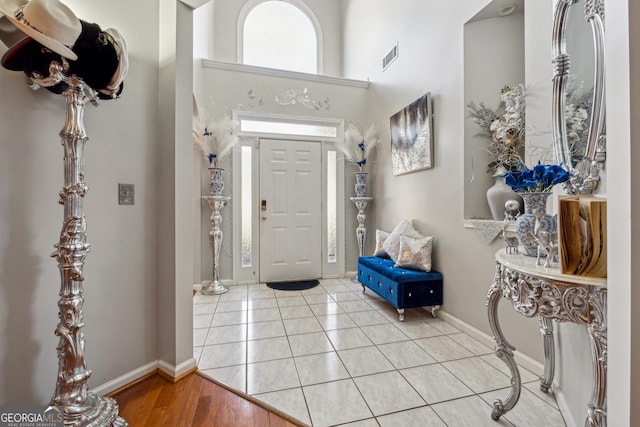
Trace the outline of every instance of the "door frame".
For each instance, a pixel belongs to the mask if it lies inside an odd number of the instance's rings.
[[[242,244],[232,244],[233,281],[240,284],[247,283],[258,283],[260,261],[259,256],[260,240],[259,181],[259,144],[260,138],[268,139],[295,140],[314,142],[321,144],[321,187],[322,194],[321,211],[321,260],[322,278],[341,277],[345,274],[345,238],[345,184],[343,156],[336,152],[335,142],[344,140],[344,120],[339,119],[282,115],[243,111],[233,111],[233,119],[238,123],[240,142],[240,149],[234,150],[232,171],[233,179],[232,205],[233,217],[232,238],[233,242],[242,242],[242,190],[241,186],[242,172],[242,152],[250,150],[252,167],[251,178],[252,195],[251,200],[251,265],[242,266]],[[327,236],[327,158],[330,152],[335,152],[336,164],[336,255],[335,262],[329,262],[327,254],[328,241]],[[335,136],[321,136],[298,133],[287,133],[243,130],[243,120],[298,125],[320,126],[335,129]]]

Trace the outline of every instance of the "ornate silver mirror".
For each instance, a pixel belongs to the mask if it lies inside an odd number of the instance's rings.
[[[557,0],[554,13],[553,35],[552,39],[554,72],[553,83],[553,140],[556,160],[563,163],[571,174],[571,179],[565,185],[565,192],[572,194],[588,194],[594,192],[601,178],[599,173],[606,156],[605,113],[604,24],[604,0]],[[579,10],[578,3],[584,4],[584,16],[575,17]]]

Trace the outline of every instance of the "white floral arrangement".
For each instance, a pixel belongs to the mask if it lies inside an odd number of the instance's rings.
[[[524,84],[518,84],[514,86],[504,86],[501,92],[499,106],[494,110],[482,102],[477,103],[473,102],[467,105],[472,120],[481,128],[482,132],[476,135],[488,139],[490,143],[487,150],[494,160],[487,165],[487,172],[493,173],[501,167],[508,171],[518,169],[523,163],[520,153],[524,146],[525,136],[525,103],[526,93]]]
[[[344,156],[347,161],[357,167],[360,172],[362,172],[372,151],[380,142],[380,131],[376,125],[370,125],[364,130],[360,124],[350,123],[345,130],[344,141],[337,142],[336,147]]]
[[[239,139],[235,131],[238,123],[226,117],[207,124],[207,119],[199,115],[195,97],[193,100],[193,120],[192,139],[194,147],[200,151],[206,160],[209,167],[217,167],[220,159],[231,153],[234,146],[238,143]]]

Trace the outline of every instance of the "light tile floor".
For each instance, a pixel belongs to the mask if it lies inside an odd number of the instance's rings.
[[[404,322],[399,322],[396,310],[369,290],[363,294],[361,285],[348,279],[321,280],[320,286],[304,291],[274,291],[263,284],[231,286],[229,292],[219,296],[194,295],[194,354],[201,372],[242,392],[246,393],[303,422],[316,427],[337,425],[354,427],[419,426],[479,427],[484,426],[551,427],[566,426],[554,398],[539,391],[537,376],[521,367],[523,386],[519,403],[496,423],[491,418],[491,401],[508,398],[510,381],[506,365],[494,355],[490,348],[423,309],[406,309]]]

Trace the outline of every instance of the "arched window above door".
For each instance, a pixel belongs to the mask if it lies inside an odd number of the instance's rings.
[[[319,23],[315,16],[302,0],[251,0],[246,3],[239,16],[238,29],[238,62],[251,65],[317,74],[322,73],[322,37]]]

